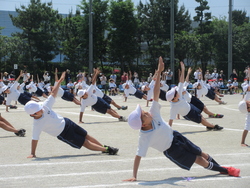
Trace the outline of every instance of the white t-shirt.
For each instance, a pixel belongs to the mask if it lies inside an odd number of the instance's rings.
[[[148,87],[151,89],[147,91],[147,100],[151,100],[153,98],[154,86],[155,82],[156,81],[152,80],[149,85]]]
[[[180,82],[178,85],[177,91],[179,95],[179,101],[177,102],[170,102],[170,120],[176,119],[176,115],[179,114],[183,116],[187,115],[189,112],[191,108],[190,105],[185,99],[182,94],[183,90],[183,83]]]
[[[134,94],[136,92],[136,88],[134,88],[134,87],[131,80],[127,80],[125,84],[123,85],[127,85],[128,83],[129,87],[128,89],[124,89],[124,92],[126,98],[127,96],[128,98],[129,94]]]
[[[43,113],[42,117],[38,119],[34,119],[33,124],[33,130],[32,139],[35,140],[39,140],[40,135],[42,131],[43,131],[55,137],[57,137],[63,131],[65,126],[65,122],[64,118],[56,113],[52,110],[52,107],[55,102],[55,98],[51,95],[46,99],[42,105],[43,107]]]
[[[84,112],[86,107],[88,106],[92,106],[92,105],[96,104],[97,100],[97,97],[94,93],[93,95],[93,90],[95,87],[95,86],[91,84],[89,88],[87,89],[86,93],[88,93],[88,97],[85,99],[82,98],[81,101],[81,108],[80,112]]]
[[[163,120],[160,114],[160,110],[161,106],[158,102],[154,101],[153,101],[151,107],[149,111],[153,118],[152,123],[153,129],[146,131],[140,130],[139,139],[139,141],[136,155],[143,157],[145,157],[147,152],[148,148],[151,147],[161,152],[165,151],[166,150],[171,146],[173,138],[173,131],[171,127]]]
[[[9,88],[10,92],[11,93],[7,94],[6,105],[10,105],[12,100],[15,101],[17,101],[20,95],[20,93],[17,89],[17,88],[19,84],[16,80],[13,85]]]

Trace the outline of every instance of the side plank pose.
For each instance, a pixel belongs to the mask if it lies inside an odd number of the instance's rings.
[[[33,132],[31,146],[31,153],[27,158],[32,158],[36,157],[36,150],[40,134],[43,131],[53,136],[75,148],[79,149],[83,146],[90,150],[97,151],[101,151],[108,154],[113,155],[117,154],[119,149],[108,146],[104,146],[98,141],[93,137],[88,134],[86,130],[79,126],[68,118],[64,118],[52,110],[52,107],[55,102],[56,96],[61,83],[65,77],[65,72],[63,72],[58,82],[54,87],[52,91],[50,96],[44,101],[42,105],[36,102],[31,101],[26,104],[24,108],[29,115],[34,118],[33,127]]]
[[[222,174],[227,174],[233,176],[238,177],[240,173],[240,169],[238,169],[231,167],[223,167],[218,164],[212,157],[205,153],[197,146],[177,131],[173,131],[171,127],[162,119],[160,111],[161,106],[158,102],[159,98],[160,86],[160,75],[164,68],[164,64],[162,59],[160,56],[159,61],[158,68],[156,77],[156,81],[154,89],[153,102],[150,108],[149,112],[145,112],[138,104],[136,109],[129,115],[128,119],[128,123],[130,127],[136,130],[140,130],[139,137],[139,142],[136,155],[134,161],[133,173],[133,177],[123,181],[136,181],[138,176],[137,175],[141,159],[141,157],[145,157],[147,152],[148,148],[151,147],[161,152],[168,158],[177,165],[182,168],[188,170],[192,167],[193,163],[196,163],[201,166],[207,169],[220,172]]]

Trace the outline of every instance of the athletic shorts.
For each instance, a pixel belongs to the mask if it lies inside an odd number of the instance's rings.
[[[173,131],[173,140],[171,145],[170,148],[163,152],[166,157],[168,158],[177,165],[182,168],[187,170],[191,170],[190,169],[195,161],[197,156],[200,155],[201,155],[202,150],[188,139],[178,132],[177,131]]]
[[[22,104],[23,105],[24,105],[31,100],[31,95],[28,94],[24,92],[25,93],[20,93],[20,96],[18,98],[18,102]]]
[[[105,95],[101,98],[109,104],[111,104],[112,99],[108,96],[105,94],[103,94]]]
[[[103,114],[106,114],[107,110],[111,108],[109,104],[101,98],[99,97],[96,98],[98,99],[97,102],[93,105],[92,106],[94,109],[96,111]]]
[[[191,109],[190,109],[189,113],[185,116],[182,116],[187,120],[189,120],[197,123],[201,123],[202,117],[201,112],[203,112],[192,104],[190,104]]]
[[[204,107],[204,103],[201,101],[196,97],[192,95],[190,103],[194,105],[196,107],[202,111],[203,111]]]
[[[69,101],[73,101],[74,99],[74,95],[72,93],[65,91],[64,90],[63,96],[61,98],[64,100]]]
[[[43,95],[43,91],[39,88],[37,86],[37,91],[35,92],[39,97]]]
[[[75,148],[79,149],[83,146],[85,139],[85,138],[87,135],[87,131],[69,119],[68,118],[64,118],[65,122],[65,127],[61,134],[58,136],[56,137],[60,140],[66,143]]]
[[[205,96],[212,100],[216,99],[215,98],[215,93],[212,89],[208,89],[208,92]]]
[[[135,91],[134,96],[140,99],[142,99],[144,94],[143,92],[137,89],[136,88],[136,93]]]
[[[4,100],[4,97],[0,95],[0,105],[2,105]]]
[[[166,96],[166,92],[162,90],[160,90],[159,98],[164,101],[167,101]]]

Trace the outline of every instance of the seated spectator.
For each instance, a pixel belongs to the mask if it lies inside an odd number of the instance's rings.
[[[109,82],[109,90],[110,88],[109,92],[111,92],[109,94],[113,96],[113,95],[117,95],[117,85],[115,84],[113,79],[110,79]]]

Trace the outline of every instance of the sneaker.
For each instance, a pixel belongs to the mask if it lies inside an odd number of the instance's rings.
[[[236,177],[239,177],[240,173],[240,169],[237,169],[233,167],[227,167],[228,173],[228,175]]]
[[[111,146],[104,145],[102,146],[106,148],[106,150],[104,151],[101,152],[103,153],[108,153],[108,147],[109,147]]]
[[[209,118],[221,118],[225,115],[217,114],[213,114],[215,115],[209,115]]]
[[[206,127],[207,131],[211,131],[212,130],[216,131],[221,130],[224,128],[218,125],[216,125],[212,128],[213,127]]]
[[[126,106],[122,106],[121,109],[123,110],[127,110],[128,107]]]
[[[118,153],[119,149],[117,148],[112,147],[108,146],[107,153],[109,153],[109,155],[116,155]]]
[[[15,135],[22,137],[24,137],[26,132],[26,130],[24,129],[20,129],[17,134],[16,132]]]
[[[224,104],[224,105],[228,103],[223,101],[220,103],[218,104]]]
[[[213,129],[213,130],[217,131],[218,130],[222,130],[224,128],[218,125],[215,125]]]
[[[127,122],[127,120],[124,116],[120,116],[122,117],[118,118],[119,121]]]

